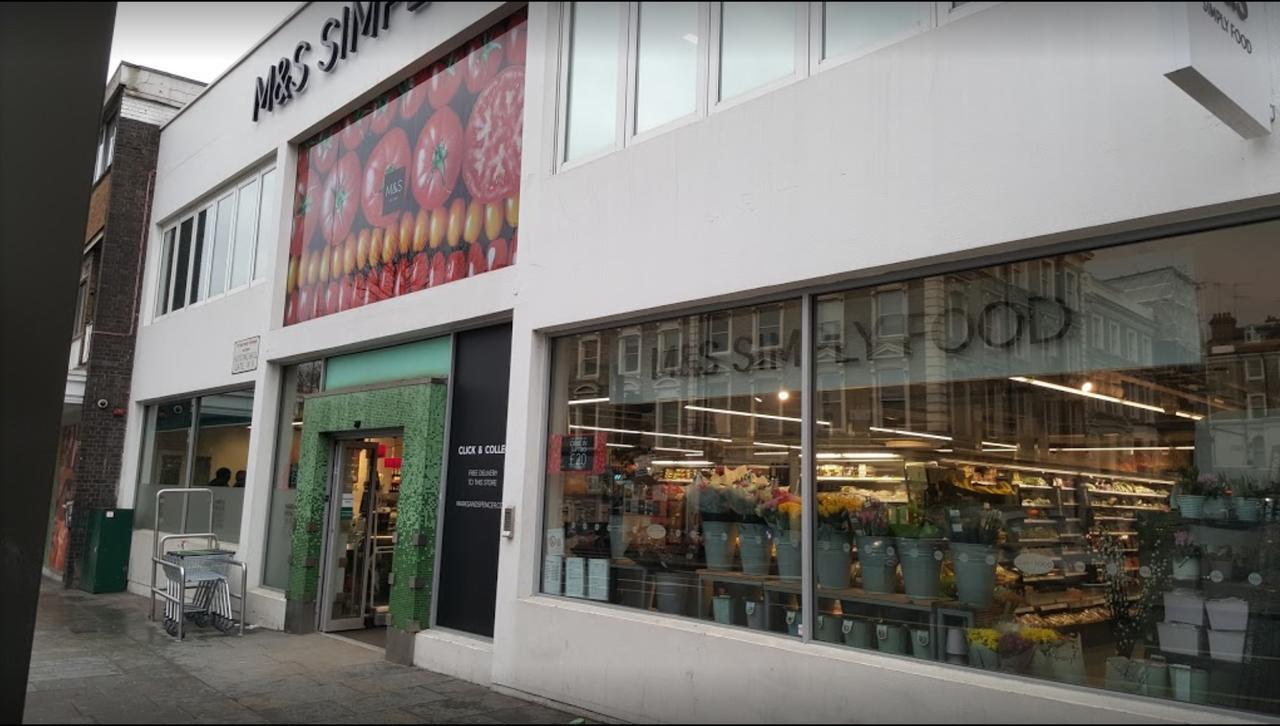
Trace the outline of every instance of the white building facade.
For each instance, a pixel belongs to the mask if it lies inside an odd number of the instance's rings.
[[[1216,418],[1280,416],[1280,400],[1235,398],[1207,372],[1210,317],[1231,310],[1244,326],[1280,313],[1274,286],[1280,263],[1280,142],[1274,129],[1247,140],[1172,81],[1178,4],[868,3],[438,3],[306,3],[162,128],[119,502],[136,510],[130,587],[145,594],[155,533],[212,529],[247,565],[249,622],[297,631],[389,624],[387,656],[612,718],[640,721],[1034,720],[1050,708],[1058,720],[1257,721],[1280,713],[1280,702],[1243,684],[1272,677],[1269,605],[1280,568],[1264,555],[1276,456],[1214,444]],[[989,543],[953,536],[926,594],[892,570],[886,597],[871,596],[869,545],[852,547],[873,495],[902,527],[970,505],[999,514],[1004,534]],[[1249,34],[1252,60],[1280,79],[1280,5],[1208,2]],[[1221,524],[1172,506],[1190,467],[1234,477]],[[1252,614],[1234,630],[1170,619],[1173,584],[1202,601],[1245,600]],[[1060,639],[1011,654],[1004,668],[974,668],[985,630],[1010,636],[1017,627],[1056,631]],[[967,585],[956,542],[991,546],[997,597],[948,594],[948,577]],[[1205,547],[1194,587],[1163,579],[1173,530],[1189,532]],[[708,505],[719,486],[755,494],[752,511]],[[843,519],[846,560],[828,564],[830,512]],[[210,484],[210,500],[169,498],[155,511],[155,491]],[[1221,633],[1249,633],[1239,664],[1213,646]],[[760,504],[799,503],[793,535]],[[1138,622],[1138,646],[1115,647],[1120,620]],[[1191,652],[1158,626],[1198,627]],[[1280,361],[1261,352],[1251,372],[1280,379]],[[1158,544],[1109,545],[1149,524]],[[1236,575],[1214,576],[1209,561],[1230,549]],[[1017,545],[1052,538],[1034,566]],[[794,547],[802,570],[789,577],[783,547]],[[1041,661],[1050,654],[1071,663],[1066,677]],[[766,543],[762,564],[747,549],[758,531]],[[1113,594],[1148,607],[1118,613]],[[1058,624],[1055,611],[1096,614]],[[506,408],[483,401],[497,386]]]

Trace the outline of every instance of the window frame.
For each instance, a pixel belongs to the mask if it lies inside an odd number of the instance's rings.
[[[277,169],[274,159],[222,185],[157,226],[160,241],[158,266],[164,266],[169,249],[176,248],[178,237],[177,231],[185,221],[191,221],[193,226],[192,251],[189,257],[184,298],[189,301],[177,309],[171,309],[171,297],[176,279],[176,266],[173,259],[167,260],[169,269],[162,274],[157,268],[157,295],[150,322],[155,322],[176,313],[201,306],[243,290],[269,281],[269,275],[257,276],[258,246],[262,241],[263,177]],[[251,184],[256,184],[257,206],[257,218],[252,229],[253,241],[248,251],[249,273],[248,281],[234,287],[230,286],[233,266],[241,192]],[[219,205],[230,198],[230,229],[224,271],[224,286],[220,292],[210,295],[212,280],[212,255],[216,240]],[[204,292],[193,302],[189,302],[193,279],[191,274],[195,267],[195,234],[201,212],[206,214],[204,243],[199,267],[200,271],[199,290]],[[277,182],[275,193],[279,195],[282,191]],[[277,218],[281,208],[277,201]],[[165,239],[172,232],[173,240]],[[269,220],[273,225],[277,220]]]
[[[1255,381],[1261,381],[1265,380],[1265,360],[1259,356],[1245,358],[1244,365],[1245,380],[1250,382]],[[1253,364],[1257,363],[1257,371],[1256,376],[1251,369]]]
[[[619,375],[639,375],[643,369],[642,353],[643,349],[642,337],[638,329],[628,329],[619,335],[617,340],[618,346],[618,362],[617,366]],[[636,346],[636,365],[634,369],[626,369],[625,364],[627,358],[626,345],[630,341],[634,341]]]
[[[93,184],[97,184],[111,169],[114,159],[114,143],[116,138],[119,113],[112,113],[101,126],[95,156],[95,163],[93,179]]]
[[[727,357],[732,353],[733,341],[733,315],[726,310],[707,314],[707,329],[708,355],[720,358]],[[724,320],[725,326],[723,333],[725,337],[725,345],[723,350],[712,350],[711,346],[714,339],[719,334],[715,329],[715,325],[720,320]]]
[[[657,373],[665,375],[677,375],[681,369],[683,360],[683,350],[684,344],[682,327],[675,325],[664,325],[658,328],[656,335],[658,358]],[[665,360],[666,354],[669,349],[664,343],[665,339],[668,334],[674,334],[676,339],[676,361],[674,366],[667,366]]]
[[[1267,397],[1265,393],[1249,393],[1246,397],[1246,418],[1250,420],[1266,417],[1268,408],[1267,403]],[[1255,400],[1262,402],[1258,405],[1255,405]]]
[[[947,24],[999,5],[1002,2],[994,1],[979,1],[977,2],[966,2],[962,7],[954,7],[954,2],[934,2],[937,26],[941,27]]]
[[[640,14],[641,2],[628,2],[626,13],[627,26],[626,63],[626,84],[624,88],[624,122],[622,147],[641,142],[694,122],[707,116],[710,74],[710,58],[704,49],[710,41],[711,25],[710,16],[711,6],[717,3],[696,2],[697,28],[697,48],[694,111],[643,131],[638,130],[639,47],[640,37]]]
[[[793,72],[770,81],[726,99],[720,98],[721,56],[724,2],[714,2],[711,8],[708,44],[709,56],[707,90],[708,115],[748,102],[810,76],[809,64],[810,24],[809,16],[811,2],[792,2],[795,9]]]
[[[561,171],[590,163],[624,148],[624,132],[626,117],[626,104],[615,97],[615,136],[613,145],[572,159],[568,159],[569,105],[569,80],[572,60],[573,23],[575,2],[559,4],[561,16],[560,22],[557,116],[554,170]],[[623,54],[619,64],[619,74],[616,87],[619,93],[625,94],[627,86],[628,66],[631,50],[629,46],[630,32],[630,3],[608,0],[615,5],[621,5],[619,15],[619,45]]]
[[[601,357],[601,338],[597,335],[591,336],[584,336],[579,342],[577,354],[577,377],[580,379],[588,379],[595,380],[599,378]],[[587,343],[594,343],[595,348],[594,365],[594,371],[589,374],[586,373],[585,362],[590,359],[585,354]]]
[[[785,325],[785,308],[782,303],[756,306],[753,310],[753,349],[757,352],[777,351],[783,349],[786,343],[784,339]],[[761,336],[762,329],[761,318],[763,313],[777,313],[777,344],[764,346]]]
[[[906,30],[853,52],[824,58],[826,19],[826,2],[809,2],[809,46],[809,59],[810,75],[816,74],[872,54],[887,47],[892,46],[937,27],[935,3],[927,2],[909,3],[918,6],[918,17],[919,23],[916,28]]]

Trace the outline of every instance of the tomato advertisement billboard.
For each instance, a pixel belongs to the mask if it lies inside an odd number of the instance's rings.
[[[301,145],[298,162],[289,255],[285,326],[489,272],[516,262],[527,24],[525,11],[518,12]]]

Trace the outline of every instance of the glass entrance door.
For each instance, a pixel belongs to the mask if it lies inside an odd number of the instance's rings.
[[[321,592],[320,631],[350,630],[366,627],[365,613],[369,605],[369,564],[373,551],[370,523],[377,491],[378,445],[361,441],[340,441],[335,444],[327,510],[328,522],[325,544],[325,566]]]

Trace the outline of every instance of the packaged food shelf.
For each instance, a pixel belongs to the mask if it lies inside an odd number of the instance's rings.
[[[1096,494],[1112,496],[1121,496],[1143,498],[1148,498],[1167,499],[1169,495],[1166,493],[1162,494],[1158,493],[1147,493],[1127,492],[1089,488],[1088,491],[1092,494]]]
[[[1169,511],[1167,507],[1153,506],[1114,505],[1110,505],[1097,503],[1091,503],[1091,507],[1099,508],[1123,510],[1166,512]]]
[[[1020,521],[1024,524],[1056,525],[1059,521],[1052,519],[1030,518],[1026,518]]]
[[[1059,540],[1056,538],[1051,539],[1021,539],[1011,543],[1011,545],[1018,545],[1023,544],[1034,545],[1059,544]]]
[[[1055,487],[1047,485],[1036,485],[1024,484],[1020,483],[1016,485],[1021,489],[1051,490]]]

